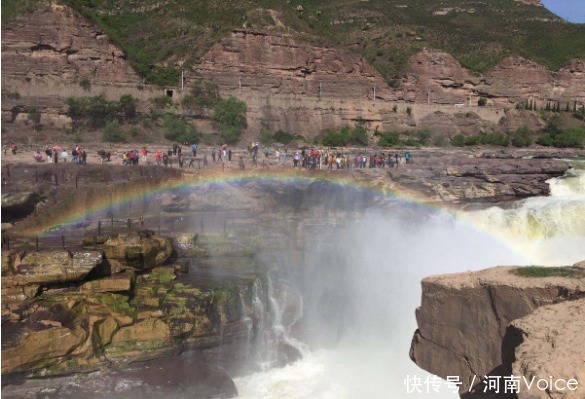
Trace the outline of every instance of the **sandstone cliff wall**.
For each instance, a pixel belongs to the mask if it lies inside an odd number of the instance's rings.
[[[55,4],[39,7],[41,8],[3,27],[2,32],[2,78],[54,79],[67,82],[78,82],[84,79],[94,82],[129,83],[137,83],[141,80],[132,69],[126,59],[125,55],[101,30],[68,7]]]
[[[370,120],[371,128],[401,130],[418,127],[428,127],[450,137],[458,133],[471,134],[481,131],[499,131],[525,124],[539,128],[540,122],[515,121],[515,115],[504,115],[518,101],[534,100],[540,106],[549,101],[585,104],[585,62],[576,60],[557,72],[552,73],[536,63],[517,57],[508,58],[481,77],[472,75],[450,55],[436,50],[425,50],[410,58],[408,73],[403,77],[400,88],[391,88],[382,77],[362,56],[333,48],[305,42],[290,35],[247,31],[234,31],[216,44],[195,68],[197,75],[217,83],[223,96],[236,96],[248,104],[248,128],[244,139],[256,138],[262,125],[274,131],[280,129],[312,138],[326,130],[353,123],[358,118]],[[3,85],[2,120],[10,127],[12,122],[28,124],[25,109],[35,106],[41,115],[41,124],[56,129],[67,127],[70,122],[65,116],[64,98],[68,96],[86,96],[102,94],[111,100],[130,93],[142,101],[141,109],[147,112],[154,98],[166,94],[164,89],[141,85],[141,80],[131,68],[124,55],[101,30],[67,7],[59,5],[46,5],[2,28],[2,77]],[[188,110],[182,110],[204,132],[212,129],[205,112],[194,115]],[[185,82],[186,89],[196,78],[196,74],[187,72]],[[479,96],[488,97],[488,107],[477,107]],[[179,102],[184,93],[175,87],[172,95]],[[92,85],[84,89],[78,84],[85,79]]]
[[[504,349],[502,343],[507,332],[508,325],[515,320],[526,316],[543,306],[585,297],[585,286],[582,278],[547,277],[539,278],[521,277],[511,273],[516,268],[508,267],[497,267],[478,272],[429,277],[422,281],[422,305],[416,312],[418,327],[413,339],[410,356],[421,368],[444,378],[448,376],[460,376],[462,383],[460,393],[468,393],[472,384],[477,385],[486,374],[502,375],[503,355],[508,351],[514,351],[515,347]]]

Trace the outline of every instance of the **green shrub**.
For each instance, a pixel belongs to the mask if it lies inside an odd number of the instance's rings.
[[[349,132],[350,128],[348,126],[344,126],[338,131],[331,129],[326,132],[322,139],[322,144],[326,146],[333,147],[337,147],[346,146],[349,141]]]
[[[136,117],[137,113],[136,111],[138,103],[138,99],[135,98],[131,95],[122,95],[118,103],[118,112],[122,114],[124,119],[128,120],[132,120]]]
[[[532,266],[527,266],[514,269],[512,272],[517,275],[525,277],[574,277],[581,278],[585,277],[585,274],[582,269],[571,267],[554,267]]]
[[[182,143],[186,141],[189,142],[196,142],[200,140],[200,136],[196,128],[192,125],[183,119],[176,117],[175,115],[167,114],[163,118],[164,137],[169,140]]]
[[[40,119],[40,115],[37,108],[33,106],[34,107],[28,107],[26,111],[27,111],[27,119],[34,123],[38,123],[39,119]]]
[[[328,146],[342,146],[353,145],[364,146],[369,143],[369,134],[365,124],[358,121],[358,124],[353,128],[348,126],[344,126],[337,131],[332,129],[327,131],[322,140],[322,144]]]
[[[385,131],[387,132],[382,132],[380,135],[380,139],[377,144],[383,147],[394,147],[399,145],[400,143],[400,134],[399,132],[391,131]]]
[[[85,91],[90,91],[91,89],[91,82],[86,77],[79,82],[80,88],[81,86],[84,90]]]
[[[237,143],[243,129],[247,126],[246,117],[247,106],[246,103],[234,97],[230,97],[227,99],[219,99],[213,109],[213,113],[210,117],[219,133],[222,140],[229,144],[233,144]]]
[[[533,137],[532,133],[528,127],[524,125],[518,128],[514,133],[511,138],[511,142],[514,147],[526,147],[530,146],[533,142]]]
[[[566,148],[568,147],[577,148],[581,148],[585,147],[585,130],[577,128],[569,128],[558,135],[554,138],[553,145],[556,147]]]
[[[536,143],[543,146],[552,146],[554,145],[554,141],[553,137],[549,134],[543,133],[545,134],[542,134],[537,138]]]
[[[446,144],[447,140],[445,136],[441,135],[436,135],[432,137],[432,145],[438,147],[444,147]]]
[[[168,106],[173,104],[173,101],[171,97],[165,95],[163,96],[159,96],[154,98],[153,103],[154,101],[154,105],[158,110],[162,110],[164,109]]]
[[[364,146],[368,145],[369,141],[369,134],[367,129],[364,124],[359,124],[350,130],[348,142],[350,144]]]
[[[295,135],[292,134],[281,130],[279,129],[273,136],[274,141],[278,143],[287,144],[288,144],[295,139]]]
[[[197,105],[207,107],[212,107],[216,105],[220,99],[218,86],[213,83],[199,79],[192,85],[190,94],[184,97],[181,103],[182,107],[187,107]]]
[[[120,122],[125,121],[133,121],[136,116],[136,106],[138,101],[130,95],[121,96],[120,101],[112,101],[106,100],[102,95],[91,97],[80,97],[78,98],[70,97],[65,100],[68,107],[66,113],[73,121],[73,130],[81,127],[98,128],[104,127],[108,122],[116,120]]]
[[[487,105],[487,98],[482,96],[478,100],[478,106],[483,107]]]
[[[415,134],[418,141],[420,145],[426,146],[430,144],[432,135],[430,131],[426,129],[419,129],[421,130],[417,130]]]
[[[236,144],[239,140],[241,133],[241,128],[234,126],[221,126],[219,129],[219,135],[222,143],[232,144]]]
[[[476,146],[482,144],[481,137],[480,135],[474,135],[466,137],[465,142],[465,146]]]
[[[466,138],[465,136],[461,134],[456,134],[451,140],[451,144],[454,146],[458,147],[462,147],[466,145]]]
[[[273,140],[273,137],[271,133],[268,129],[264,128],[261,128],[260,133],[260,142],[264,144],[272,144]]]
[[[542,133],[537,140],[537,143],[544,146],[567,147],[572,147],[583,148],[585,145],[585,130],[581,128],[571,128],[564,130],[561,125],[561,121],[559,115],[553,115],[548,121]]]
[[[479,135],[479,144],[499,146],[505,147],[509,146],[510,142],[510,138],[507,134],[497,133],[491,132],[493,133],[483,133]],[[466,138],[466,143],[469,142],[470,138]]]
[[[3,90],[2,95],[8,96],[6,97],[17,100],[20,99],[21,96],[20,96],[19,92],[4,92]]]
[[[102,133],[102,140],[105,142],[120,143],[124,143],[128,141],[125,135],[122,130],[120,123],[116,121],[110,121],[104,126]]]

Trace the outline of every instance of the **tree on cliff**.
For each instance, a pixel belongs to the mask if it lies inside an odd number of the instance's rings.
[[[218,131],[222,140],[230,144],[233,144],[237,142],[243,129],[247,126],[246,115],[247,107],[246,103],[234,97],[229,97],[229,98],[219,100],[215,106],[211,118],[215,127]]]

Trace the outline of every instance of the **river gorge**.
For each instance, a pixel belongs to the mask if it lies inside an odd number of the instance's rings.
[[[78,236],[67,251],[54,249],[35,251],[23,241],[13,240],[13,248],[2,252],[2,348],[3,398],[99,397],[148,398],[225,397],[258,398],[455,398],[458,390],[441,382],[438,390],[428,391],[430,375],[417,365],[443,377],[456,376],[469,389],[464,371],[440,364],[425,327],[439,319],[455,340],[465,341],[464,333],[446,325],[459,314],[444,315],[428,311],[425,295],[434,295],[426,276],[472,272],[499,265],[569,266],[585,258],[585,162],[571,159],[571,168],[562,176],[548,180],[551,195],[504,202],[469,202],[455,207],[424,199],[419,193],[392,191],[369,175],[369,180],[332,174],[272,171],[179,177],[168,176],[149,183],[138,181],[118,186],[90,188],[57,202],[46,212],[15,225],[21,232],[48,242]],[[408,384],[414,376],[424,383],[416,391]],[[576,287],[574,300],[584,296],[582,287]],[[38,270],[51,264],[51,272]],[[449,301],[438,299],[436,307]]]

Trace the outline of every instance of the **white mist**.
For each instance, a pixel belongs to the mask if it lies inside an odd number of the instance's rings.
[[[496,208],[468,213],[465,218],[436,213],[412,220],[399,210],[367,212],[359,221],[326,233],[320,240],[308,240],[306,275],[297,278],[296,284],[304,284],[305,300],[302,337],[313,349],[300,360],[286,367],[253,374],[235,379],[241,399],[307,399],[458,398],[446,384],[440,385],[437,392],[424,380],[432,377],[412,363],[408,355],[411,339],[416,327],[414,312],[420,301],[420,280],[430,275],[477,270],[498,265],[569,264],[585,258],[585,190],[583,186],[583,168],[572,171],[572,178],[553,180],[553,197],[526,200],[507,210]],[[407,393],[406,376],[418,376],[421,380],[420,392]]]

